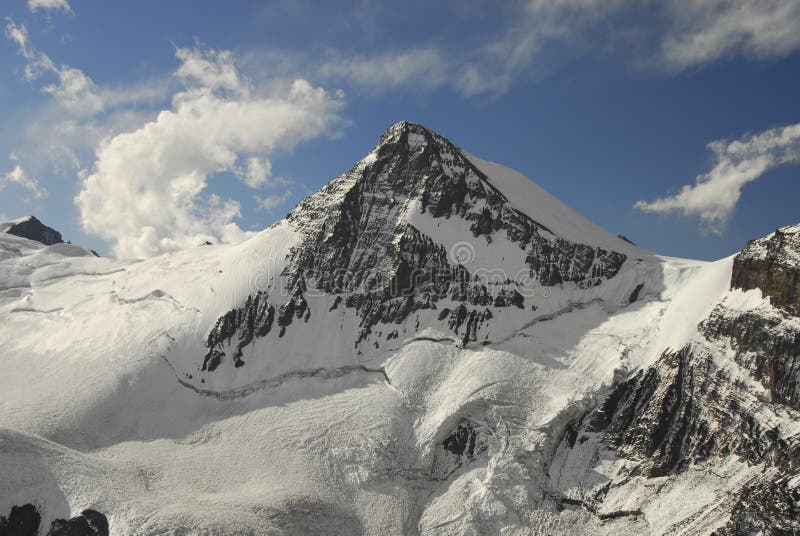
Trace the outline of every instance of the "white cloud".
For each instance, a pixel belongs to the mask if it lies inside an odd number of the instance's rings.
[[[132,104],[157,99],[163,96],[163,88],[144,85],[140,85],[122,89],[99,88],[92,79],[81,70],[67,65],[57,66],[47,54],[32,47],[27,29],[23,24],[17,25],[12,19],[6,18],[6,37],[17,44],[19,55],[26,59],[25,74],[26,81],[33,82],[48,74],[56,76],[58,81],[41,87],[44,93],[53,96],[60,105],[71,113],[86,116],[94,115],[115,106]]]
[[[712,142],[708,146],[716,155],[717,161],[712,170],[697,177],[694,185],[684,185],[677,195],[660,198],[651,202],[639,201],[634,207],[647,212],[662,213],[679,211],[686,215],[699,215],[704,228],[715,233],[720,233],[736,208],[743,186],[759,178],[770,169],[783,164],[800,163],[800,123],[783,127],[771,129],[756,135],[751,135],[735,141],[720,140]]]
[[[42,91],[55,97],[64,107],[72,109],[80,113],[91,115],[101,112],[106,106],[105,100],[92,80],[79,69],[63,66],[56,70],[59,78],[59,83],[45,86]]]
[[[34,178],[29,176],[17,162],[14,168],[0,177],[0,191],[11,185],[17,185],[30,191],[34,198],[40,199],[46,197],[48,191]],[[13,153],[10,157],[12,161],[16,162],[17,158]]]
[[[204,51],[196,47],[192,49],[186,48],[177,48],[176,55],[182,63],[175,73],[176,77],[184,79],[190,82],[195,82],[208,89],[223,89],[241,93],[247,91],[249,87],[247,81],[243,80],[233,61],[233,54],[229,51],[220,51],[210,50]]]
[[[796,0],[685,0],[670,3],[668,9],[671,25],[663,39],[660,50],[661,60],[669,70],[680,70],[738,54],[756,60],[784,57],[800,48],[800,3]]]
[[[345,57],[339,54],[337,58],[327,61],[320,69],[321,74],[326,77],[346,78],[361,86],[376,88],[394,88],[411,83],[428,87],[439,87],[445,80],[445,66],[438,50],[430,47],[409,50],[388,52],[371,56],[362,55]]]
[[[240,161],[245,161],[244,179],[250,186],[259,187],[267,183],[271,172],[268,156],[275,150],[290,149],[300,142],[324,134],[337,123],[341,100],[301,79],[265,94],[251,87],[237,71],[231,55],[227,53],[177,50],[178,57],[192,63],[191,67],[180,66],[177,75],[202,84],[176,94],[171,109],[160,112],[156,118],[138,129],[111,137],[98,148],[93,169],[86,176],[76,200],[84,230],[112,242],[115,254],[122,257],[143,257],[195,245],[204,241],[234,242],[247,236],[233,221],[240,215],[238,202],[204,195],[209,175],[222,172],[241,173]]]
[[[61,9],[69,13],[73,12],[67,0],[28,0],[28,7],[31,12],[35,12],[40,9],[45,10]]]
[[[344,78],[359,86],[375,89],[450,87],[467,97],[482,95],[499,96],[509,91],[520,78],[535,78],[546,74],[560,62],[579,56],[612,54],[627,62],[653,69],[675,72],[730,57],[742,57],[755,61],[780,58],[800,50],[800,0],[666,0],[659,2],[642,2],[638,0],[529,0],[525,2],[506,3],[501,16],[505,21],[494,27],[482,28],[480,23],[487,15],[484,9],[464,6],[470,24],[456,43],[439,40],[423,44],[411,50],[379,50],[370,54],[334,53],[323,62],[320,71],[323,76]]]
[[[5,33],[7,38],[15,42],[18,47],[18,54],[27,60],[25,68],[25,79],[31,82],[48,72],[58,72],[58,70],[50,58],[45,54],[34,49],[31,45],[27,29],[23,24],[18,25],[10,18],[7,17]]]
[[[289,189],[280,194],[276,194],[267,196],[256,196],[256,201],[259,209],[269,211],[279,206],[290,198],[292,193]]]
[[[247,163],[244,169],[239,168],[235,170],[236,175],[240,178],[250,187],[255,189],[260,188],[270,183],[271,167],[271,163],[268,159],[254,156],[247,159]]]

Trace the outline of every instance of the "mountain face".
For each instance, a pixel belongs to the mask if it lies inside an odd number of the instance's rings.
[[[403,122],[390,126],[367,157],[301,203],[282,220],[241,245],[201,247],[138,262],[98,258],[71,244],[46,245],[0,232],[0,405],[0,511],[21,522],[56,528],[88,526],[100,535],[107,521],[111,534],[195,533],[236,534],[800,534],[800,226],[787,227],[749,244],[739,255],[711,263],[657,256],[595,226],[518,173],[468,154],[442,136],[419,125]]]
[[[28,216],[14,221],[4,223],[0,223],[0,231],[39,242],[46,245],[51,245],[65,242],[59,232],[45,225],[36,218],[32,216]]]
[[[623,253],[565,239],[517,209],[457,147],[439,135],[420,126],[402,122],[385,131],[376,149],[349,171],[303,201],[285,219],[299,233],[299,242],[291,251],[281,274],[285,279],[280,301],[272,302],[267,288],[249,296],[243,306],[222,315],[209,335],[202,370],[214,371],[225,357],[241,367],[243,350],[257,339],[269,335],[275,322],[278,337],[283,337],[294,320],[306,320],[313,313],[305,296],[309,287],[337,299],[326,313],[340,306],[353,311],[359,325],[352,348],[363,354],[362,346],[378,348],[393,335],[374,337],[377,325],[401,325],[413,314],[417,325],[442,325],[465,346],[478,341],[486,342],[485,324],[496,315],[495,308],[525,308],[525,299],[520,292],[520,277],[513,281],[509,276],[522,276],[530,285],[549,287],[566,282],[594,285],[617,274],[627,256]],[[433,236],[442,220],[451,225],[456,219],[466,238],[484,243],[486,251],[497,256],[514,255],[523,260],[514,273],[476,274],[460,261],[457,249],[447,248]],[[472,257],[472,246],[467,245],[463,254]],[[501,247],[490,247],[498,240],[505,242]],[[444,299],[451,307],[436,307]]]

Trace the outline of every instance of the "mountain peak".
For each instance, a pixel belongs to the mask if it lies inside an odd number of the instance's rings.
[[[0,223],[0,232],[4,232],[32,240],[39,242],[46,245],[51,245],[65,242],[60,233],[54,229],[44,224],[34,216],[30,215],[25,217],[14,220],[8,222]]]

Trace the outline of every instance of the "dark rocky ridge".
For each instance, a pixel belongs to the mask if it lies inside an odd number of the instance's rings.
[[[33,216],[29,217],[17,222],[12,222],[3,225],[0,229],[4,232],[39,242],[46,245],[51,245],[64,242],[61,234],[57,231],[45,225]]]
[[[278,309],[279,338],[293,319],[309,314],[303,295],[307,286],[344,298],[343,306],[354,309],[360,321],[359,332],[353,335],[356,347],[368,337],[378,323],[400,323],[417,311],[438,309],[437,302],[446,297],[464,304],[453,312],[453,319],[435,313],[431,320],[446,322],[464,345],[479,339],[478,327],[492,316],[491,307],[524,307],[524,300],[513,281],[489,283],[474,280],[473,274],[436,241],[409,223],[406,216],[416,209],[437,219],[461,218],[474,239],[491,243],[500,232],[522,249],[530,279],[545,287],[569,282],[592,286],[616,275],[626,258],[623,254],[587,244],[574,243],[554,235],[547,227],[513,207],[502,193],[449,140],[421,126],[402,121],[386,130],[371,155],[303,201],[286,216],[289,223],[302,234],[301,243],[292,249],[282,277],[283,295],[293,296],[288,302],[272,302],[272,307]],[[250,328],[250,319],[260,316],[258,311],[245,311],[266,298],[253,295],[240,307],[223,316],[209,335],[204,367],[213,370],[228,350],[233,364],[241,366],[241,348],[262,335]]]
[[[640,474],[648,478],[675,475],[701,463],[723,462],[734,457],[749,464],[763,466],[761,476],[748,481],[728,502],[730,518],[713,534],[724,535],[755,534],[800,534],[800,436],[787,431],[778,423],[800,418],[800,319],[797,315],[795,285],[800,249],[796,225],[759,240],[753,240],[734,260],[731,288],[760,289],[773,303],[742,310],[723,299],[699,325],[700,339],[678,350],[666,350],[654,364],[617,383],[597,407],[568,427],[559,449],[581,448],[593,435],[601,438],[589,460],[603,459],[602,450],[609,449],[620,459],[635,461],[619,479],[589,491],[583,498],[566,500],[597,512],[610,486],[624,485],[626,480]],[[740,379],[743,370],[765,387],[767,393]],[[719,360],[730,357],[742,369],[721,367]]]
[[[761,289],[764,295],[770,297],[773,305],[790,310],[796,315],[800,314],[800,224],[776,230],[771,236],[750,241],[745,249],[734,258],[731,287],[747,290],[756,288]]]

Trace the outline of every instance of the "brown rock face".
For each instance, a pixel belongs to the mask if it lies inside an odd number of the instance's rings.
[[[734,258],[731,287],[747,290],[759,288],[765,296],[769,296],[773,305],[783,308],[795,315],[800,314],[800,224],[776,230],[773,234],[765,238],[750,241],[745,249]]]

